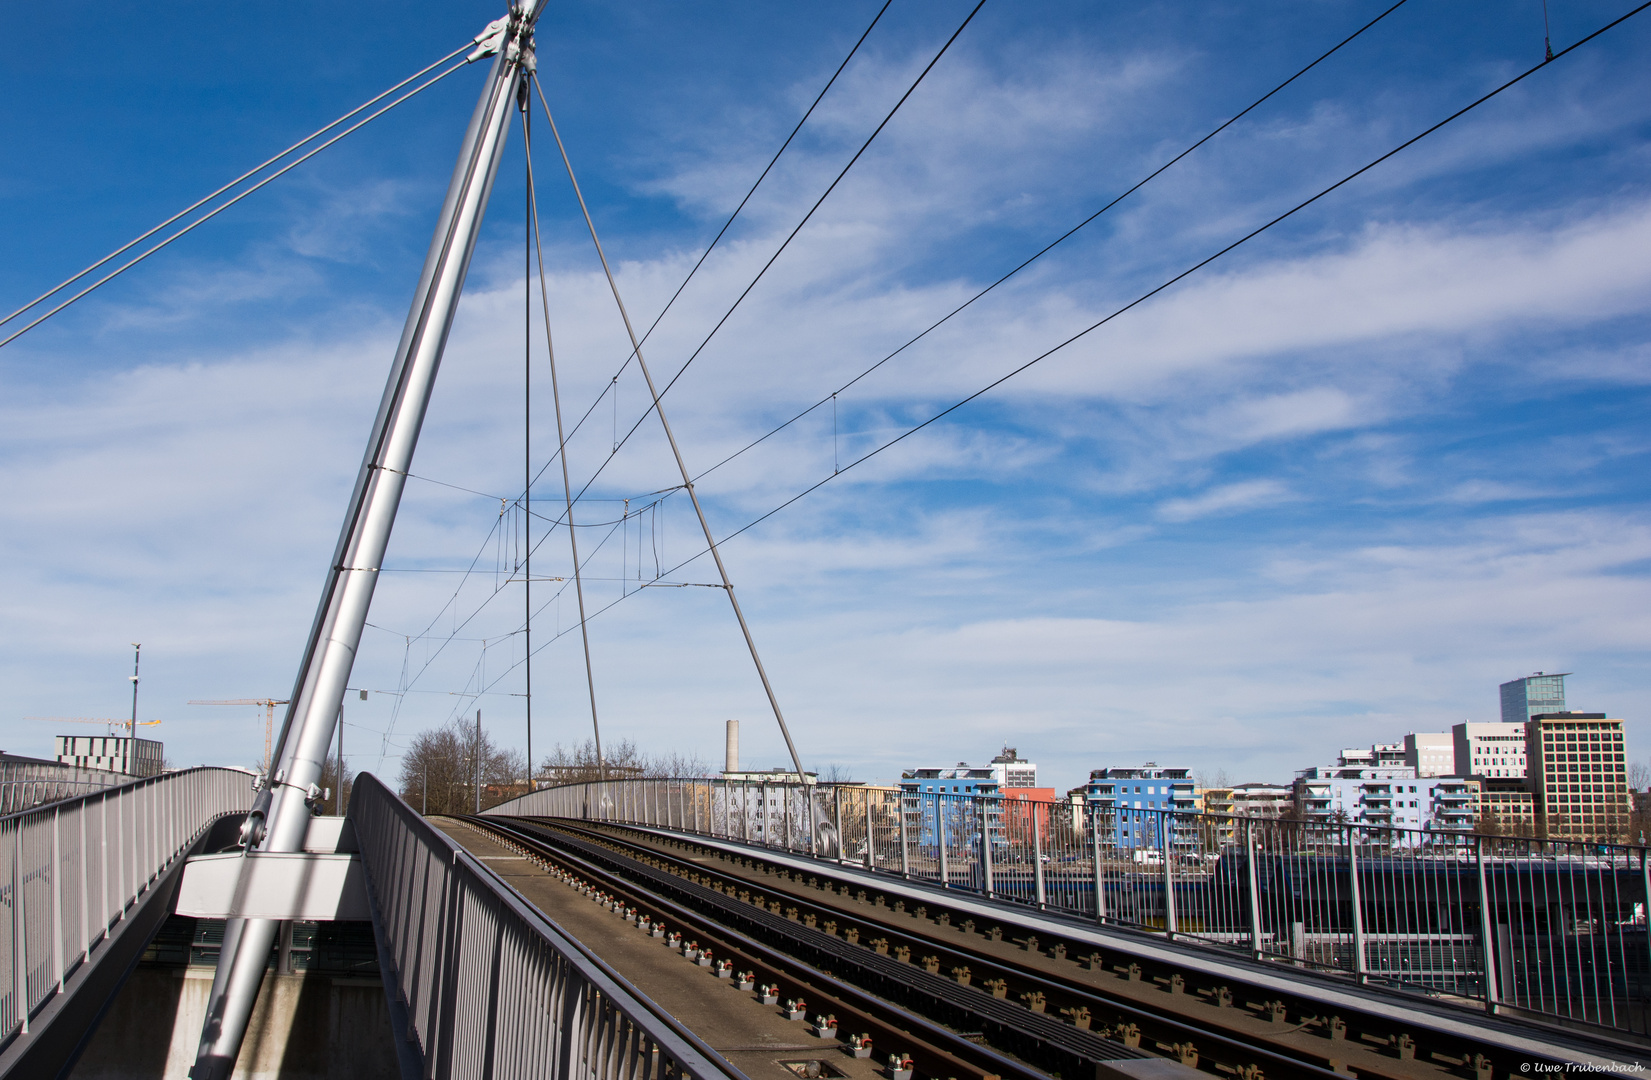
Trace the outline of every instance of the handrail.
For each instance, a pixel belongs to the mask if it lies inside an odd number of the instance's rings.
[[[56,762],[0,758],[0,816],[22,812],[45,803],[126,784],[134,779],[132,775]]]
[[[28,1030],[31,1020],[83,964],[97,960],[100,946],[143,895],[220,816],[249,809],[253,794],[247,773],[234,769],[198,767],[136,780],[0,817],[0,1049]]]
[[[494,1076],[497,1063],[510,1062],[513,1073],[595,1080],[655,1080],[677,1076],[702,1080],[745,1080],[744,1075],[574,939],[570,938],[480,861],[426,821],[370,773],[357,776],[349,809],[369,883],[381,956],[388,959],[397,997],[391,1011],[411,1028],[396,1035],[416,1043],[424,1060],[422,1075]]]

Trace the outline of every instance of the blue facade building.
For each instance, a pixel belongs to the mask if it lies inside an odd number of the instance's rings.
[[[1165,768],[1148,761],[1143,767],[1107,768],[1092,771],[1084,789],[1085,801],[1103,843],[1109,841],[1118,847],[1161,850],[1165,847],[1163,832],[1168,831],[1171,846],[1191,848],[1196,838],[1195,819],[1168,818],[1163,812],[1194,813],[1198,809],[1194,783],[1187,768]]]

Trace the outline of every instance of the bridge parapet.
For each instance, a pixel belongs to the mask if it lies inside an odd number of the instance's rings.
[[[358,776],[348,811],[366,870],[374,924],[404,1076],[490,1076],[503,1071],[591,1080],[660,1080],[681,1076],[695,1080],[746,1080],[741,1073],[579,943],[563,933],[482,863],[450,840],[369,773]]]
[[[7,1075],[50,1019],[55,1001],[72,995],[90,970],[100,965],[108,942],[182,859],[219,817],[249,809],[253,795],[248,774],[238,770],[202,767],[135,780],[0,818],[0,1075]]]

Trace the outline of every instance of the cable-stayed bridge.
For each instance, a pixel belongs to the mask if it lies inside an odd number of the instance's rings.
[[[175,1071],[182,1041],[193,1078],[361,1071],[351,1049],[400,1076],[757,1076],[1014,1077],[1170,1075],[1196,1070],[1232,1077],[1450,1074],[1479,1080],[1565,1070],[1634,1071],[1649,1028],[1651,865],[1642,846],[1513,840],[1447,832],[1138,812],[1120,844],[1116,809],[931,796],[811,783],[721,553],[663,399],[881,131],[880,124],[670,379],[657,381],[644,348],[651,329],[633,323],[535,72],[534,31],[541,5],[525,0],[462,47],[8,316],[5,345],[378,115],[474,62],[488,66],[370,435],[267,774],[200,768],[119,784],[106,777],[28,776],[0,835],[9,966],[0,976],[0,1072],[24,1077],[124,1068],[103,1027],[119,1017],[167,1021],[175,1035],[157,1068]],[[566,532],[600,780],[535,791],[469,820],[427,821],[379,781],[363,773],[346,817],[323,817],[323,769],[504,146],[517,126],[527,148],[529,247],[549,361]],[[532,145],[534,116],[546,123],[610,287],[649,404],[628,434],[657,423],[708,555],[792,763],[791,781],[607,780],[578,541],[574,492],[553,352]],[[1089,327],[853,458],[750,523],[781,510],[1192,275],[1644,10],[1641,6],[1564,46],[1242,236],[1144,290]],[[210,985],[162,1019],[121,989],[176,916],[221,922]],[[384,1006],[376,1024],[337,1023],[360,1003],[341,973],[323,1007],[281,998],[280,982],[325,950],[295,926],[370,926],[371,952],[348,972],[371,972]],[[975,4],[888,114],[892,117],[981,9]],[[1141,179],[1146,184],[1245,114],[1240,112]],[[1278,85],[1285,86],[1384,18],[1385,12]],[[535,471],[527,458],[520,501],[527,521]],[[520,564],[531,614],[531,542]]]

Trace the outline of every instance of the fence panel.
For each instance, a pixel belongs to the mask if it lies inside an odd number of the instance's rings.
[[[27,1029],[28,1020],[81,964],[95,958],[97,947],[147,888],[173,865],[220,815],[248,810],[252,802],[251,777],[240,770],[197,768],[109,786],[0,818],[0,1028],[0,1046]],[[30,797],[70,789],[73,784],[40,781]],[[107,867],[113,855],[128,869],[123,876],[111,876]]]
[[[674,1077],[744,1080],[741,1074],[577,944],[547,922],[540,913],[369,774],[359,776],[349,808],[373,894],[382,946],[391,955],[411,1026],[432,1075],[651,1080]],[[585,819],[619,820],[631,813],[640,790],[625,780],[580,793],[576,805]],[[572,810],[565,788],[541,793],[549,809]],[[667,789],[691,812],[696,796],[691,784]]]

